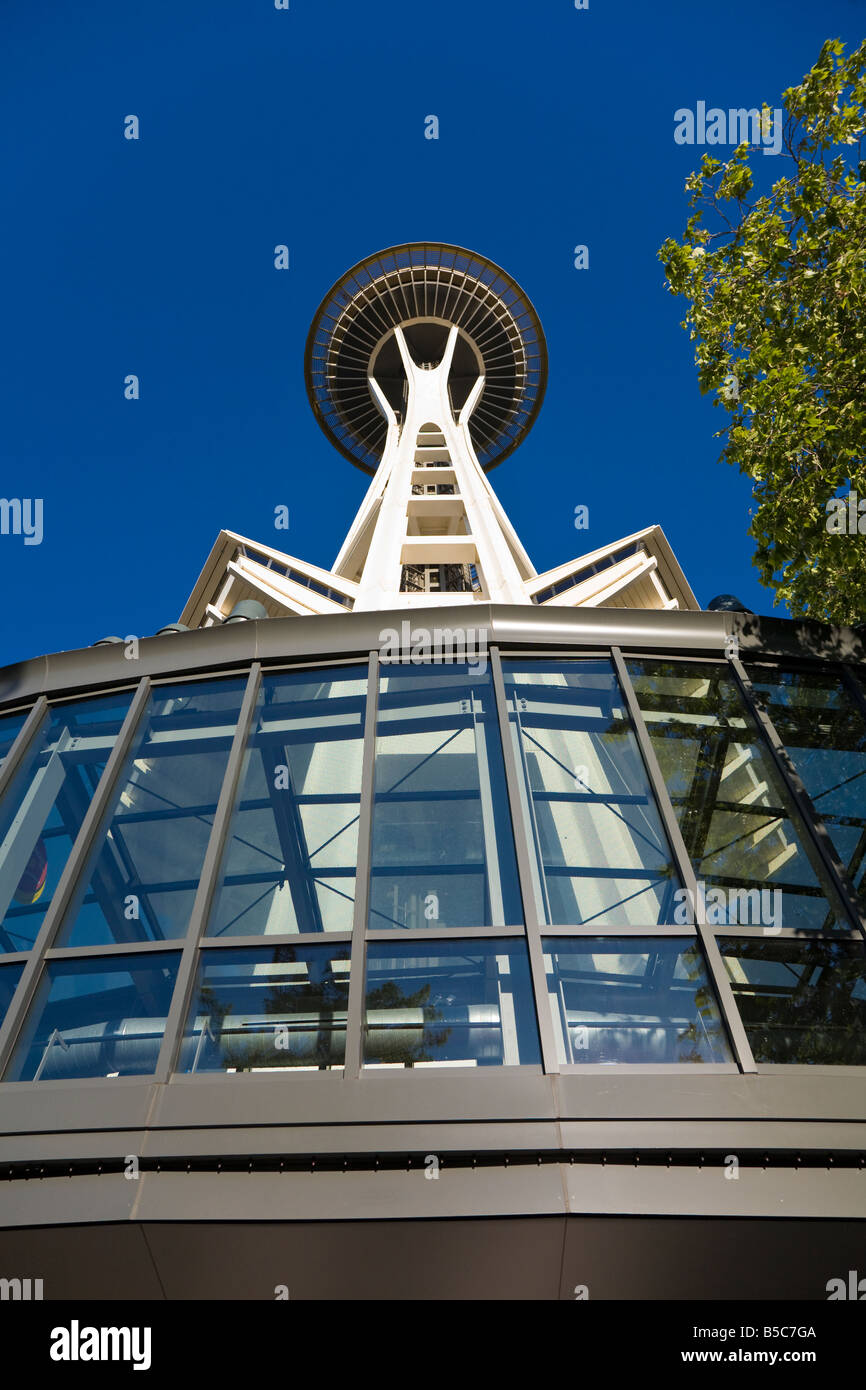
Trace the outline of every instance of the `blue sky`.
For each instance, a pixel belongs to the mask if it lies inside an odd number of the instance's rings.
[[[702,153],[672,139],[677,107],[781,105],[781,92],[808,71],[827,36],[856,47],[866,30],[865,0],[729,0],[723,7],[686,0],[590,0],[589,11],[576,11],[572,0],[292,0],[288,13],[267,0],[3,1],[0,16],[2,159],[0,202],[4,266],[0,496],[44,499],[44,541],[0,535],[0,665],[45,652],[87,646],[107,633],[147,635],[178,616],[220,527],[228,527],[330,568],[368,482],[332,449],[311,416],[303,383],[303,349],[311,316],[336,277],[365,255],[405,240],[439,239],[474,249],[502,265],[523,285],[541,315],[551,356],[547,399],[529,440],[490,475],[539,572],[654,522],[661,522],[701,603],[729,590],[763,613],[773,608],[751,564],[748,481],[718,460],[723,413],[699,394],[682,301],[668,295],[656,251],[688,218],[682,184]],[[778,178],[783,161],[757,156],[762,177]],[[290,532],[274,531],[274,507],[289,506]],[[291,270],[274,269],[274,246],[290,247]],[[140,377],[141,399],[124,400],[124,377]],[[589,506],[590,531],[574,531],[576,505]],[[127,114],[140,117],[140,140],[122,137]],[[589,246],[589,270],[573,269],[576,244]],[[424,140],[424,118],[440,119],[440,140]]]

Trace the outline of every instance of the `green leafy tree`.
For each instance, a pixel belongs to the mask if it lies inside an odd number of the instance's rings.
[[[432,1023],[442,1018],[441,1012],[429,1003],[431,988],[429,983],[412,993],[404,993],[394,980],[387,980],[380,987],[367,990],[366,1011],[423,1009],[423,1023],[419,1034],[417,1023],[407,1023],[405,1028],[398,1030],[397,1036],[391,1035],[385,1030],[376,1035],[367,1060],[402,1063],[407,1065],[434,1060],[437,1051],[444,1046],[451,1034],[451,1028],[437,1029],[430,1027]],[[417,1041],[408,1041],[406,1035],[414,1031]]]
[[[740,144],[726,163],[707,155],[685,184],[693,210],[681,243],[669,238],[659,251],[671,292],[692,302],[684,326],[694,341],[701,392],[715,391],[730,420],[714,437],[725,439],[722,459],[736,465],[754,481],[751,533],[757,543],[754,560],[762,581],[793,614],[842,624],[866,620],[866,534],[827,530],[838,509],[827,510],[830,499],[855,492],[866,500],[866,164],[861,156],[866,90],[866,41],[847,58],[841,41],[828,40],[804,81],[784,92],[783,173],[767,194],[754,194],[749,143]],[[763,107],[764,130],[774,117]]]

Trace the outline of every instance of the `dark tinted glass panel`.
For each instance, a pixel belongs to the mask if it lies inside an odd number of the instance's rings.
[[[367,674],[366,665],[321,671],[280,674],[263,680],[256,718],[246,753],[238,804],[235,809],[208,935],[219,936],[335,931],[351,932],[354,905]]]
[[[110,817],[72,903],[59,939],[61,945],[80,946],[179,938],[186,932],[245,686],[245,678],[157,688],[152,693],[123,772]]]
[[[802,1064],[866,1065],[866,951],[861,943],[752,938],[719,940],[735,999],[756,1061],[765,1063]]]
[[[281,946],[270,949],[232,949],[202,952],[196,988],[186,1028],[178,1070],[188,1072],[214,1071],[327,1070],[344,1066],[350,951],[348,946]]]
[[[806,789],[856,887],[862,892],[866,873],[866,720],[857,701],[834,670],[784,671],[755,667],[749,673],[757,694],[789,752]]]
[[[367,1066],[478,1066],[532,1064],[541,1061],[526,949],[522,942],[511,940],[434,941],[428,946],[417,940],[410,944],[370,943],[367,956],[366,1015],[364,1059]]]
[[[157,953],[140,955],[117,955],[113,958],[57,960],[47,964],[5,1080],[48,1080],[72,1078],[150,1074],[156,1065],[177,972],[179,953]]]
[[[735,919],[744,924],[738,905],[747,901],[768,903],[768,921],[747,924],[815,929],[850,928],[850,922],[829,884],[815,848],[792,805],[790,797],[730,672],[722,665],[633,661],[628,664],[640,706],[698,879],[706,886],[716,922]],[[722,905],[730,894],[734,907],[727,919]],[[768,889],[762,900],[759,889]]]
[[[562,1064],[612,1063],[720,1063],[732,1058],[698,942],[672,939],[575,939],[549,938],[544,943],[548,990]]]
[[[118,733],[129,707],[131,693],[52,707],[0,806],[0,950],[25,951],[33,944]]]
[[[0,1023],[1,1025],[12,999],[24,968],[23,964],[0,965]]]
[[[382,673],[377,734],[369,925],[371,929],[518,925],[523,921],[496,711],[490,673],[474,674],[466,664],[452,666],[385,666]]]
[[[674,894],[679,885],[659,814],[613,668],[606,660],[565,663],[505,663],[505,675],[511,731],[522,778],[521,797],[527,835],[535,847],[533,875],[540,921],[556,925],[651,925],[673,921]]]
[[[0,717],[0,769],[3,764],[15,739],[26,721],[27,711],[24,712]]]

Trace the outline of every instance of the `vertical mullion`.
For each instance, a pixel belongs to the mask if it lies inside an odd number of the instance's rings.
[[[254,719],[261,683],[261,664],[253,661],[242,701],[195,896],[154,1076],[155,1081],[167,1081],[181,1043],[180,1035],[194,983],[200,939],[206,928],[216,889],[216,878],[220,871],[249,735]]]
[[[516,742],[519,755],[519,769],[522,774],[518,779],[520,794],[520,806],[527,821],[534,841],[535,854],[530,856],[530,874],[535,895],[534,899],[537,910],[539,902],[544,919],[550,921],[549,895],[541,851],[541,840],[535,806],[531,791],[531,784],[519,711],[515,700],[514,717],[514,724],[516,732]]]
[[[714,932],[706,923],[706,912],[703,894],[698,892],[697,879],[642,713],[620,648],[614,645],[611,649],[615,669],[636,736],[682,885],[687,889],[694,907],[696,934],[702,946],[709,973],[738,1064],[744,1072],[753,1073],[757,1068],[743,1023],[738,1010]]]
[[[123,767],[133,742],[150,693],[151,680],[145,676],[138,685],[60,877],[56,891],[47,911],[0,1032],[0,1078],[6,1069],[21,1026],[34,996],[44,955],[51,946],[71,900],[79,875],[83,873],[115,791],[115,785],[118,773]]]
[[[865,723],[866,721],[866,696],[855,673],[848,664],[841,664],[841,669],[844,685]],[[859,902],[862,894],[857,894],[856,884],[853,889]],[[866,879],[864,879],[863,893],[866,893]]]
[[[372,860],[372,831],[374,795],[375,758],[379,697],[379,652],[373,648],[369,658],[358,829],[358,841],[345,1048],[344,1079],[359,1079],[363,1062],[363,1036],[366,977],[366,942]]]
[[[855,674],[847,664],[841,664],[841,670],[845,686],[849,694],[856,704],[862,716],[866,721],[866,697]]]
[[[746,706],[756,723],[769,749],[774,765],[778,771],[803,824],[805,832],[815,847],[845,910],[854,926],[866,936],[866,921],[857,904],[856,893],[822,820],[808,793],[784,743],[768,715],[756,698],[750,677],[739,659],[731,658],[730,663],[736,675]]]
[[[48,707],[48,701],[44,695],[38,698],[13,742],[0,770],[0,799],[4,795],[27,754],[43,721],[43,717]]]
[[[524,914],[524,922],[534,999],[540,1036],[544,1071],[548,1074],[558,1074],[560,1070],[559,1056],[546,982],[541,924],[538,919],[530,855],[532,850],[526,840],[524,818],[521,811],[520,774],[513,747],[505,686],[498,646],[491,646],[490,657],[495,702],[497,710],[512,828]]]

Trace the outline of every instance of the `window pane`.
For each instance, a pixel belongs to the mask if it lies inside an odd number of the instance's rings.
[[[540,921],[556,925],[594,924],[647,926],[674,921],[675,892],[679,885],[661,820],[613,668],[608,661],[508,663],[504,667],[512,738],[522,774],[522,798],[527,837],[535,847],[533,878]]]
[[[209,936],[254,935],[352,930],[354,904],[367,673],[366,665],[312,672],[306,671],[276,675],[263,679],[257,714],[245,756],[239,800],[234,811],[219,887],[207,931]]]
[[[757,1063],[866,1065],[866,948],[863,943],[750,938],[719,940],[734,996]]]
[[[246,682],[243,678],[154,688],[119,782],[119,794],[68,912],[58,944],[80,946],[180,938],[186,932]]]
[[[2,1024],[24,969],[24,964],[0,965],[0,1024]]]
[[[250,948],[202,951],[196,988],[187,1022],[178,1069],[186,1072],[341,1069],[344,1064],[350,949],[349,945],[326,946],[281,945],[268,950]]]
[[[783,741],[812,800],[856,886],[862,891],[866,874],[866,719],[839,675],[830,670],[786,671],[756,667],[749,672],[756,692]]]
[[[367,1066],[476,1066],[534,1064],[541,1060],[526,948],[520,941],[482,939],[458,942],[436,941],[426,947],[416,940],[413,944],[371,943],[368,948],[364,1059]]]
[[[131,701],[131,693],[53,706],[0,805],[0,948],[4,951],[28,950],[34,942]]]
[[[1,768],[18,734],[26,721],[28,711],[0,717],[0,768]]]
[[[731,1054],[699,945],[696,941],[628,938],[620,940],[548,938],[544,943],[548,990],[561,1063],[711,1063],[731,1061]]]
[[[157,953],[140,955],[117,955],[113,958],[58,960],[47,963],[25,1026],[5,1080],[37,1080],[149,1074],[155,1070],[180,958],[179,953]]]
[[[369,925],[371,929],[521,925],[522,912],[491,675],[476,675],[467,665],[431,666],[385,667],[381,680],[377,735]]]
[[[640,705],[698,880],[709,887],[706,898],[713,911],[710,922],[816,929],[850,929],[850,922],[831,887],[817,853],[791,802],[786,788],[730,673],[721,665],[630,660],[628,665]]]

